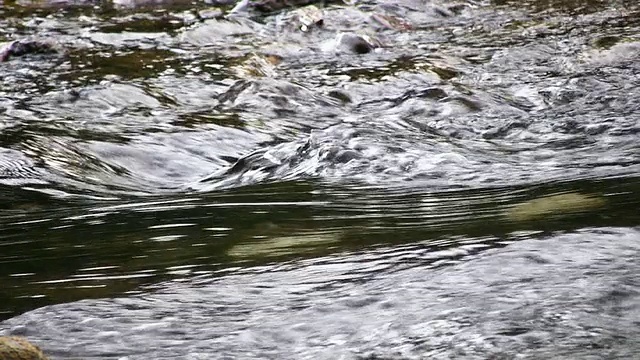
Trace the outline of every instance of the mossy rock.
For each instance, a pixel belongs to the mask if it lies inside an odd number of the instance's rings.
[[[0,336],[0,360],[46,360],[48,359],[40,349],[40,348],[33,344],[23,337],[11,336]]]
[[[317,251],[321,251],[327,247],[340,241],[339,234],[329,233],[323,234],[316,234],[289,236],[281,236],[248,243],[242,243],[230,248],[227,254],[235,259],[266,258],[277,257],[291,255],[298,255],[305,254]]]
[[[568,215],[586,212],[594,210],[603,207],[606,203],[605,199],[596,195],[588,195],[577,193],[565,193],[546,196],[527,201],[516,205],[509,209],[506,213],[506,217],[513,221],[526,221],[539,220],[554,217],[563,217]]]

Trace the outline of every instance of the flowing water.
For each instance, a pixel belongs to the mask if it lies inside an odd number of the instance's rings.
[[[230,1],[167,2],[118,0],[114,2],[1,0],[0,5],[0,43],[18,40],[26,49],[5,45],[0,69],[0,334],[26,335],[54,359],[632,359],[640,352],[640,77],[640,5],[635,1],[328,1],[322,4],[265,9],[277,1],[255,1],[237,6]]]

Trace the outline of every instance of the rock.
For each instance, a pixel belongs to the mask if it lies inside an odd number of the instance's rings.
[[[14,41],[7,44],[0,45],[0,62],[8,61],[12,56],[21,56],[29,54],[40,53],[52,53],[57,52],[53,45],[49,43],[40,41],[32,40],[21,40],[17,41]]]
[[[333,44],[333,50],[337,52],[344,53],[365,54],[383,46],[380,41],[367,35],[363,35],[352,33],[339,33],[336,37]]]
[[[238,260],[261,259],[284,256],[299,255],[317,252],[321,252],[329,246],[339,243],[340,237],[340,233],[328,233],[326,234],[297,234],[293,236],[275,236],[257,241],[237,244],[228,250],[227,254],[232,257]]]
[[[0,360],[46,360],[48,359],[41,350],[23,337],[13,336],[0,336]]]
[[[244,79],[262,77],[276,77],[275,67],[283,60],[279,56],[266,54],[258,54],[254,53],[242,60],[242,62],[237,65],[232,67],[234,73],[237,76]]]
[[[524,221],[543,220],[551,218],[557,218],[594,211],[606,205],[605,199],[599,196],[586,194],[574,193],[564,193],[545,196],[524,202],[513,206],[506,214],[509,219],[513,221]]]

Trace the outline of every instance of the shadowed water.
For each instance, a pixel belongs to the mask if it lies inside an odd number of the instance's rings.
[[[0,42],[21,41],[0,49],[0,54],[0,147],[0,319],[0,334],[26,335],[55,359],[200,359],[267,358],[303,359],[508,358],[632,358],[637,351],[640,299],[638,295],[639,156],[640,8],[635,2],[511,1],[477,2],[384,1],[328,2],[325,7],[268,9],[269,1],[234,7],[232,3],[68,2],[0,2]]]

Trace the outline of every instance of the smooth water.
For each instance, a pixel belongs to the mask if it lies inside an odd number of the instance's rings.
[[[229,3],[37,2],[0,2],[0,41],[36,41],[52,48],[39,53],[10,56],[0,64],[0,317],[0,334],[26,335],[55,359],[315,359],[532,358],[629,359],[639,352],[640,318],[640,146],[640,5],[630,1],[562,1],[474,2],[380,1],[329,2],[320,8],[285,7],[268,13],[254,2],[244,9]],[[322,24],[307,21],[321,13]]]

